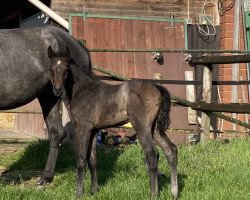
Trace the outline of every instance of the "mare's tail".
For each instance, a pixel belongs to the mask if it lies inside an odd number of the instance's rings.
[[[171,121],[170,120],[170,116],[171,102],[171,98],[170,94],[167,89],[159,85],[156,85],[157,89],[160,91],[162,98],[162,103],[160,109],[160,111],[156,120],[156,127],[158,130],[160,134],[164,134],[166,129],[168,128]]]
[[[89,60],[89,66],[91,74],[92,74],[92,70],[93,68],[91,56],[89,50],[85,47],[86,48]]]

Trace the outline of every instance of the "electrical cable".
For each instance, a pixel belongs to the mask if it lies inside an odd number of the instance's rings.
[[[234,7],[235,1],[236,0],[231,0],[231,3],[227,6],[222,6],[225,4],[223,3],[227,1],[225,0],[218,0],[218,5],[219,15],[222,16],[228,11],[232,9]]]
[[[200,24],[196,22],[196,24],[198,28],[200,34],[207,36],[212,36],[216,35],[216,30],[214,25],[208,17],[206,13],[206,8],[209,6],[216,6],[216,5],[213,0],[207,1],[209,0],[204,0],[204,4],[203,4],[201,13],[200,15],[206,23],[206,30],[200,26],[202,25],[198,25]]]

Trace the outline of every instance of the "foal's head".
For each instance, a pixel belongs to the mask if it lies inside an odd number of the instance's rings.
[[[70,60],[69,55],[69,50],[67,47],[67,52],[65,56],[57,56],[51,47],[50,45],[48,48],[48,56],[51,60],[50,65],[50,79],[52,83],[53,87],[53,91],[56,96],[60,96],[62,93],[64,89],[64,85],[68,72]]]

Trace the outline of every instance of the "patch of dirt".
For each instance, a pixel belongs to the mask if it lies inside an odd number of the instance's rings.
[[[0,154],[5,153],[12,153],[25,148],[28,144],[29,143],[23,143],[25,142],[19,143],[18,143],[2,142],[4,141],[0,142]]]
[[[32,137],[27,135],[16,132],[13,130],[4,130],[0,129],[0,154],[5,153],[10,153],[15,152],[21,149],[22,149],[29,144],[29,142],[35,139],[35,138]]]
[[[6,141],[17,142],[28,141],[36,139],[38,138],[33,137],[35,136],[25,134],[23,133],[18,132],[12,129],[1,129],[0,127],[0,141]]]

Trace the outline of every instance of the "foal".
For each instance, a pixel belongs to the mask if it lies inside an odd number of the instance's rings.
[[[173,196],[177,198],[178,194],[177,171],[177,149],[164,132],[169,125],[170,121],[169,115],[171,104],[170,94],[165,88],[148,82],[136,81],[129,81],[119,85],[111,85],[100,81],[94,80],[88,76],[81,80],[75,80],[75,86],[72,92],[72,97],[69,101],[68,96],[63,93],[64,81],[69,65],[71,70],[77,73],[77,69],[73,63],[70,63],[69,56],[61,57],[56,56],[53,50],[49,46],[48,53],[51,63],[51,79],[53,86],[56,95],[60,95],[63,100],[70,103],[70,113],[75,130],[76,143],[77,147],[77,195],[80,196],[84,191],[84,185],[83,180],[86,161],[88,161],[91,173],[91,192],[97,191],[96,164],[96,146],[95,141],[96,130],[121,125],[130,121],[135,129],[139,141],[143,148],[146,159],[150,181],[150,188],[151,196],[155,196],[159,194],[158,183],[158,153],[156,148],[156,144],[160,146],[163,150],[167,159],[171,172],[171,189]]]

